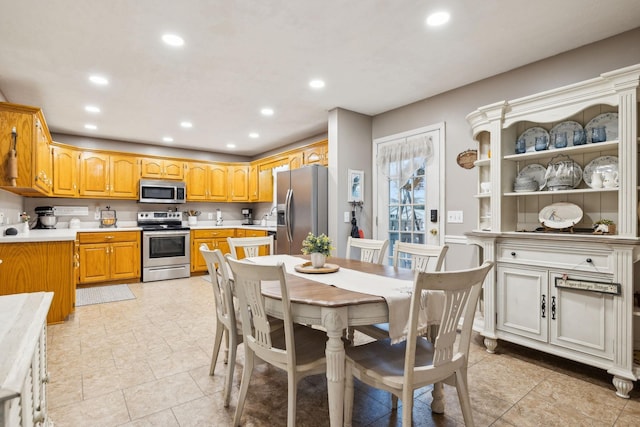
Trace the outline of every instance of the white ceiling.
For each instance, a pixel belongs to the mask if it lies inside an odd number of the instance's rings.
[[[327,112],[335,106],[373,116],[434,95],[637,27],[640,22],[640,0],[485,0],[481,1],[379,0],[232,0],[168,0],[0,0],[0,90],[9,101],[41,107],[52,132],[246,155],[253,155],[327,131]],[[427,14],[444,8],[452,14],[450,24],[436,29],[424,26]],[[165,32],[180,34],[186,41],[182,48],[169,48],[159,40]],[[109,87],[96,87],[87,81],[91,73],[101,73],[110,79]],[[314,77],[327,81],[324,90],[311,90],[307,83]],[[86,104],[98,105],[103,112],[94,115],[83,111]],[[266,105],[276,109],[273,117],[262,117],[259,110]],[[192,129],[182,129],[178,124],[185,119],[194,123]],[[85,123],[97,124],[97,131],[84,130]],[[174,138],[172,145],[161,142],[166,134]],[[225,148],[230,141],[237,144],[235,151]],[[256,140],[247,136],[253,131],[261,134]]]

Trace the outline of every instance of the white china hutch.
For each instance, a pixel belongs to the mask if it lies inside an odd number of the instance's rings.
[[[640,308],[633,298],[640,296],[639,171],[638,109],[640,64],[602,74],[593,79],[518,99],[496,103],[479,108],[467,116],[478,146],[478,159],[475,163],[478,176],[477,206],[478,216],[476,228],[467,234],[470,242],[479,246],[482,260],[496,261],[495,268],[486,280],[474,327],[483,335],[487,351],[494,352],[500,339],[604,369],[612,375],[617,396],[628,398],[634,382],[640,378]],[[558,158],[575,162],[581,169],[604,156],[618,157],[618,186],[592,189],[583,179],[572,189],[545,188],[535,191],[514,191],[514,180],[526,166],[539,164],[545,169]],[[547,131],[567,121],[580,123],[587,132],[594,118],[604,115],[610,118],[617,116],[617,133],[603,142],[583,144],[537,151],[531,149],[516,155],[516,141],[523,132],[533,127],[541,127]],[[539,212],[553,203],[572,203],[583,211],[582,219],[572,227],[561,229],[542,227]],[[600,219],[611,219],[616,225],[615,234],[593,234],[593,224]],[[481,186],[481,182],[491,182],[491,189],[487,192],[487,185]],[[608,125],[615,129],[615,122]]]

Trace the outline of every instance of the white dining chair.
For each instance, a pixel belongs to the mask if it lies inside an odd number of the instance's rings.
[[[209,250],[207,244],[202,244],[199,249],[206,263],[211,279],[216,309],[216,325],[213,351],[209,375],[214,375],[217,360],[224,334],[226,345],[224,352],[224,362],[227,366],[227,372],[224,387],[224,406],[228,408],[235,364],[237,346],[242,343],[241,326],[233,301],[233,296],[225,259],[220,249]]]
[[[268,248],[268,252],[264,255],[270,255],[274,254],[274,238],[272,234],[268,236],[252,237],[240,237],[236,238],[232,237],[227,237],[227,241],[229,245],[230,253],[234,259],[238,259],[259,256],[261,247]],[[239,249],[242,249],[243,253],[239,253]]]
[[[260,265],[240,260],[236,260],[227,254],[227,259],[235,279],[235,287],[239,302],[239,309],[242,319],[242,326],[245,355],[245,362],[234,420],[234,426],[239,426],[256,357],[285,371],[288,378],[288,399],[287,426],[292,427],[296,426],[296,403],[298,382],[305,377],[326,372],[325,348],[327,337],[323,331],[293,323],[284,265]],[[279,282],[284,322],[284,336],[281,334],[276,337],[269,334],[270,320],[266,313],[265,303],[261,288],[262,281]]]
[[[389,243],[388,239],[384,240],[354,238],[349,236],[347,241],[346,252],[346,258],[351,258],[351,248],[360,248],[360,261],[380,264],[383,262],[388,244]]]
[[[482,266],[467,270],[440,272],[418,272],[415,277],[411,301],[407,340],[391,346],[390,339],[378,340],[364,345],[346,348],[344,426],[351,426],[354,394],[353,379],[357,378],[369,386],[390,392],[403,401],[402,414],[402,425],[411,427],[414,390],[437,382],[445,382],[456,387],[465,425],[469,427],[474,426],[467,381],[468,354],[476,305],[486,275],[493,266],[493,262],[485,262]],[[433,343],[421,336],[418,326],[422,300],[422,292],[438,290],[444,292],[444,308],[440,323],[440,327]],[[456,345],[457,329],[462,318],[460,338]]]
[[[409,243],[396,241],[394,245],[392,258],[394,267],[402,267],[403,261],[410,261],[409,268],[415,271],[432,271],[436,272],[441,270],[448,249],[448,245],[439,246],[437,245],[428,245],[416,243]]]

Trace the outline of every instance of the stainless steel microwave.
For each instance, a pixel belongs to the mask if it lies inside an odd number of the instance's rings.
[[[139,198],[139,203],[167,203],[171,204],[186,203],[186,187],[185,182],[164,180],[156,180],[140,179]]]

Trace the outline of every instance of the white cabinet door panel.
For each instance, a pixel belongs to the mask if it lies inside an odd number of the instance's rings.
[[[547,321],[550,307],[548,292],[548,270],[527,269],[499,265],[497,269],[498,278],[497,283],[497,329],[545,342],[548,340],[548,325]]]

